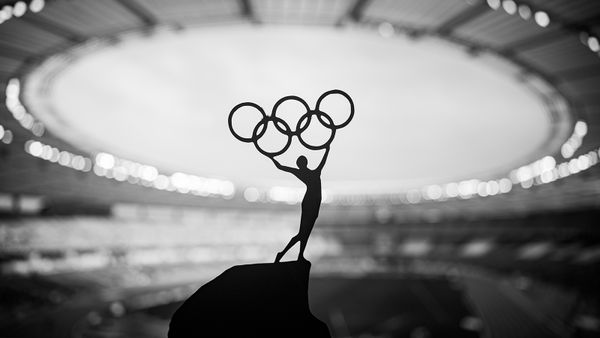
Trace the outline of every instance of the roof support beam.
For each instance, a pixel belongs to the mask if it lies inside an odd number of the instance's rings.
[[[78,43],[84,41],[86,37],[64,26],[48,20],[44,18],[37,15],[29,16],[23,16],[22,20],[33,26],[45,31],[49,32],[53,34],[67,39],[73,42]]]
[[[142,22],[147,26],[152,27],[159,25],[159,20],[148,10],[143,6],[135,0],[115,0],[119,3],[131,13],[137,17]]]
[[[29,52],[15,48],[11,46],[4,43],[0,42],[0,56],[7,58],[16,60],[21,61],[31,56]]]
[[[241,9],[241,13],[243,17],[248,19],[250,21],[255,23],[258,22],[258,21],[251,3],[250,0],[239,0],[239,4]]]
[[[503,47],[503,50],[510,51],[508,50],[518,52],[542,46],[558,40],[565,34],[563,30],[555,30],[540,34],[527,38],[511,43]]]
[[[445,22],[440,25],[436,30],[441,35],[449,35],[455,30],[461,26],[473,20],[489,10],[488,6],[483,2],[479,2],[479,3],[468,8],[449,19]]]
[[[561,71],[557,73],[557,77],[564,81],[568,80],[572,80],[592,78],[596,77],[600,78],[600,68],[595,65],[591,66],[586,66],[569,69]]]
[[[356,0],[356,1],[349,11],[347,15],[347,17],[351,19],[352,21],[357,22],[361,21],[364,15],[364,11],[368,4],[369,4],[370,0]]]

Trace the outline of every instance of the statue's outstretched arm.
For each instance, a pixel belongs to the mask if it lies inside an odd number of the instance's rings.
[[[317,168],[316,169],[317,171],[321,171],[323,168],[325,164],[329,153],[330,147],[327,147],[324,154],[322,159]]]
[[[283,171],[291,173],[295,175],[298,170],[298,169],[281,165],[275,158],[271,158],[271,159],[277,168]]]

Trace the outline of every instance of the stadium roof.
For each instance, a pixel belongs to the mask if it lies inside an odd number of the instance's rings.
[[[449,59],[463,76],[482,70],[495,72],[494,80],[456,90],[473,90],[472,101],[462,100],[466,107],[454,121],[475,119],[478,98],[488,100],[485,93],[511,95],[511,99],[492,102],[507,112],[490,114],[488,127],[507,122],[506,130],[490,128],[479,131],[488,136],[473,144],[490,150],[472,153],[502,156],[478,157],[468,164],[470,156],[458,151],[427,154],[412,161],[419,164],[406,172],[406,164],[428,148],[393,149],[402,155],[384,158],[380,171],[372,167],[366,182],[385,181],[375,190],[332,191],[328,201],[335,205],[401,205],[416,209],[519,210],[584,207],[597,204],[600,187],[598,168],[593,167],[598,160],[600,64],[598,33],[600,6],[596,1],[381,1],[152,1],[148,0],[82,1],[33,1],[26,3],[4,0],[0,28],[0,80],[4,103],[0,108],[0,124],[4,129],[0,170],[0,193],[39,196],[48,203],[143,203],[197,206],[244,207],[255,201],[295,203],[300,193],[277,175],[274,182],[244,181],[225,166],[201,167],[202,155],[192,153],[194,146],[182,153],[198,161],[175,158],[157,164],[174,150],[167,147],[156,157],[150,156],[158,144],[148,144],[146,153],[132,153],[141,143],[107,145],[108,139],[92,142],[93,131],[101,130],[97,111],[82,114],[76,102],[69,102],[67,94],[77,89],[77,80],[69,82],[68,77],[94,76],[93,85],[109,87],[110,75],[76,69],[80,55],[98,56],[105,50],[144,48],[163,39],[165,43],[180,43],[187,52],[195,53],[190,43],[203,34],[230,41],[234,36],[252,41],[263,27],[266,34],[286,34],[307,42],[330,34],[337,44],[345,33],[365,40],[365,44],[382,44],[391,57],[416,53],[408,62],[413,67],[440,67],[440,60]],[[47,83],[63,65],[66,69],[57,79],[67,91],[50,86],[63,108],[58,112],[39,109]],[[340,153],[339,160],[331,161],[333,180],[357,181],[359,173],[345,170],[354,160],[352,152]],[[368,85],[355,80],[353,95],[367,105],[386,104],[369,96]],[[387,61],[376,56],[382,52],[362,51],[371,62],[365,65],[364,75]],[[105,56],[104,62],[119,60],[115,69],[131,67],[131,53]],[[56,127],[58,119],[66,119],[89,138]],[[370,84],[389,98],[398,83]],[[96,116],[91,130],[75,123],[77,116]],[[205,64],[188,64],[193,75],[210,70]],[[260,157],[249,145],[238,144],[227,134],[231,142],[228,149],[246,146],[247,153]],[[358,147],[343,129],[335,140]],[[390,140],[392,144],[406,143],[407,128]],[[277,96],[255,98],[269,110]],[[123,139],[130,129],[115,127],[113,138]],[[420,80],[428,82],[447,78],[440,72]],[[272,44],[264,44],[259,58],[273,51]],[[299,94],[315,100],[319,93],[299,90]],[[444,170],[432,166],[446,154]],[[147,70],[157,65],[148,60],[138,60]],[[152,137],[152,127],[145,136],[139,132],[142,144]],[[394,81],[395,72],[377,79]],[[422,52],[439,53],[423,61]],[[377,108],[372,121],[386,115]],[[258,164],[257,172],[264,171],[271,163]],[[155,59],[160,61],[173,56],[164,52]],[[176,128],[184,126],[190,115],[185,115]],[[436,95],[448,98],[452,92],[439,91]],[[412,180],[389,185],[386,180],[397,182],[408,177]],[[247,80],[237,94],[252,86]],[[143,98],[144,92],[133,94],[135,99]],[[224,44],[222,58],[230,49]],[[270,93],[274,86],[262,85]],[[168,120],[156,119],[158,126]],[[385,133],[394,129],[387,123]],[[93,106],[102,105],[102,96]],[[499,79],[507,86],[497,87]],[[524,94],[517,101],[515,92]]]

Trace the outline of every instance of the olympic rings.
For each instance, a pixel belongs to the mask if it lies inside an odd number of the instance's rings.
[[[290,147],[292,139],[291,131],[289,125],[283,120],[275,116],[268,116],[261,120],[255,127],[253,131],[252,140],[257,150],[264,155],[268,157],[274,157],[282,154]],[[280,129],[279,124],[283,124],[285,127],[285,131],[282,133],[287,136],[287,141],[284,147],[280,151],[272,152],[268,152],[261,148],[258,143],[259,140],[266,131],[268,124],[271,120],[279,131]],[[261,131],[258,130],[264,125]]]
[[[296,128],[296,134],[301,144],[307,148],[313,150],[318,150],[327,148],[332,142],[335,136],[336,129],[333,121],[330,116],[323,112],[317,110],[315,111],[310,111],[302,116],[298,121]],[[311,145],[305,141],[302,137],[302,132],[307,129],[310,124],[310,121],[313,115],[317,116],[317,117],[327,128],[331,130],[331,134],[327,141],[323,145],[319,146],[315,146]],[[330,125],[323,123],[321,116],[326,118]],[[305,119],[309,119],[307,122],[302,129],[302,124]],[[333,128],[328,126],[334,126]]]
[[[310,109],[308,105],[304,100],[297,96],[291,95],[289,96],[283,97],[283,98],[277,101],[272,110],[272,116],[276,116],[277,109],[278,109],[281,104],[287,101],[294,100],[292,101],[297,101],[301,103],[307,112],[311,110]],[[285,131],[278,127],[277,128],[280,132],[285,133]],[[292,135],[296,135],[298,133],[292,133]],[[290,131],[288,125],[288,129],[291,133],[291,129]]]
[[[350,105],[350,111],[349,116],[346,121],[338,125],[333,125],[334,129],[339,129],[344,127],[349,124],[352,119],[354,115],[354,110],[355,110],[353,101],[349,95],[343,91],[338,89],[334,89],[327,92],[321,95],[317,101],[315,110],[320,111],[321,111],[320,106],[322,101],[328,96],[332,94],[339,94],[345,97],[348,101]]]
[[[282,154],[289,149],[293,137],[297,136],[300,143],[307,148],[313,150],[318,150],[328,148],[333,141],[337,130],[342,128],[348,125],[354,116],[354,103],[348,94],[338,89],[334,89],[322,94],[317,101],[315,109],[311,110],[308,105],[304,100],[297,96],[292,95],[284,97],[277,101],[272,110],[272,114],[268,117],[260,105],[250,102],[246,102],[236,105],[231,111],[228,117],[228,125],[231,132],[236,139],[247,143],[252,142],[260,153],[271,158]],[[250,137],[244,137],[235,132],[233,125],[233,115],[239,109],[246,106],[254,108],[260,112],[262,118],[255,126]],[[340,124],[336,124],[328,114],[320,109],[320,105],[325,98],[333,94],[339,94],[345,97],[348,101],[350,105],[350,112],[348,118]],[[269,152],[261,148],[258,143],[259,140],[266,132],[269,122],[272,122],[277,130],[288,138],[285,145],[281,150],[273,152]],[[317,146],[310,144],[302,138],[302,134],[309,126],[313,116],[314,116],[320,121],[322,125],[331,130],[331,134],[325,143]],[[292,131],[288,123],[281,118],[277,116],[277,111],[280,105],[290,100],[299,102],[307,112],[301,116],[298,121],[295,130]]]
[[[261,123],[267,116],[263,109],[258,105],[254,103],[250,102],[245,102],[237,105],[233,108],[229,115],[228,120],[228,124],[230,131],[234,137],[243,142],[252,142],[254,137],[245,138],[236,133],[233,127],[233,116],[235,112],[239,109],[243,107],[248,106],[252,107],[256,109],[261,113],[262,117]],[[260,138],[265,133],[263,132],[258,137]]]

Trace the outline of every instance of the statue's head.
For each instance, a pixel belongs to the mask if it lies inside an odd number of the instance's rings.
[[[307,166],[308,162],[306,157],[302,155],[297,158],[296,163],[299,169],[303,169],[307,168]]]

